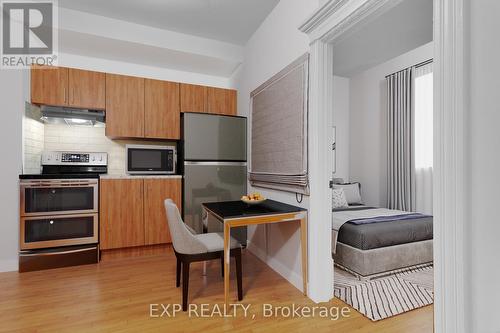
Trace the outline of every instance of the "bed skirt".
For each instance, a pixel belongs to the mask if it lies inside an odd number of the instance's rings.
[[[336,253],[332,253],[335,264],[338,264],[355,274],[363,278],[374,275],[378,275],[395,270],[402,269],[408,267],[433,262],[433,240],[427,240],[416,242],[403,244],[373,249],[367,250],[361,250],[337,241],[337,246]]]

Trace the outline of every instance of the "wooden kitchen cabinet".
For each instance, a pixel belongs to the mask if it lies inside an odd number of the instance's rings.
[[[68,68],[43,66],[31,66],[31,103],[35,104],[39,104],[59,106],[67,106],[68,74]]]
[[[144,87],[145,79],[143,78],[120,75],[112,74],[106,74],[106,136],[117,138],[139,138],[144,137],[144,125],[145,111]]]
[[[237,115],[237,92],[236,90],[211,87],[207,87],[207,98],[208,112],[213,114],[228,115]]]
[[[180,83],[180,104],[181,112],[208,112],[207,99],[207,87],[198,85],[186,84]]]
[[[101,179],[100,184],[100,249],[103,250],[139,246],[144,245],[145,241],[144,212],[144,201],[143,197],[144,189],[144,184],[142,179]]]
[[[165,209],[164,200],[168,198],[172,199],[181,210],[181,179],[145,179],[144,181],[144,209],[145,231],[145,244],[148,245],[168,243],[172,242],[167,222]]]
[[[105,87],[106,77],[105,73],[69,68],[68,73],[68,106],[98,110],[103,110],[106,108],[105,91]]]
[[[218,88],[187,84],[180,84],[180,90],[181,96],[180,98],[181,112],[203,112],[222,115],[237,115],[237,94],[236,90]]]
[[[179,83],[149,79],[145,79],[145,113],[144,138],[171,139],[177,140],[180,139],[180,90]]]

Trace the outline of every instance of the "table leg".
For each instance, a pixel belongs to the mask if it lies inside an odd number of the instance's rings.
[[[303,293],[307,296],[308,277],[307,258],[307,217],[304,216],[300,221],[301,227],[300,225],[301,231],[301,243],[302,261],[302,265],[303,285]]]
[[[225,304],[228,305],[229,303],[229,298],[230,264],[230,226],[226,221],[224,224],[224,292]]]

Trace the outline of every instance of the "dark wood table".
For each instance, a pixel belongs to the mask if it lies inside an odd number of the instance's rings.
[[[264,224],[299,221],[301,229],[302,271],[303,279],[303,293],[307,296],[307,210],[302,208],[286,204],[269,199],[258,205],[249,205],[241,201],[232,201],[205,203],[202,204],[204,210],[224,225],[224,289],[225,303],[229,304],[229,290],[230,240],[230,236],[231,228],[235,227]]]

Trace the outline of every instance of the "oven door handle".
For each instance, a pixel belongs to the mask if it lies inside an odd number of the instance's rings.
[[[74,250],[53,252],[41,253],[26,253],[28,254],[22,253],[19,255],[27,257],[34,256],[50,256],[55,255],[68,254],[84,252],[96,249],[96,247],[92,248],[90,248],[78,249]]]

